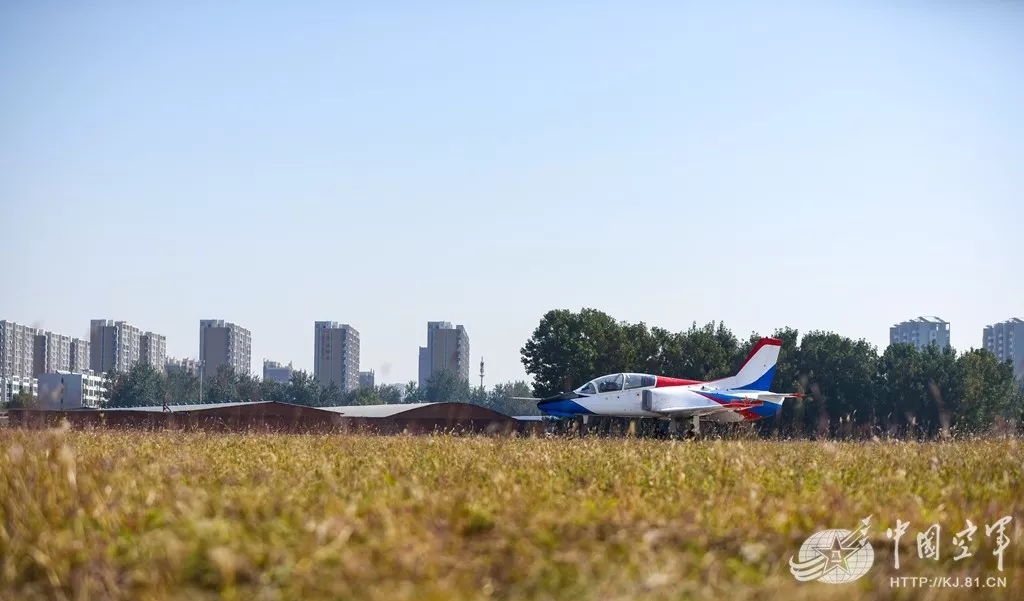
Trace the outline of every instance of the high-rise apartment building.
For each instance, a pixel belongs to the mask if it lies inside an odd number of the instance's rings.
[[[90,371],[90,345],[88,341],[76,338],[72,338],[69,350],[69,371],[73,373],[84,373]]]
[[[7,320],[0,320],[0,377],[29,379],[33,377],[34,367],[34,351],[36,328],[26,326]]]
[[[1024,378],[1024,320],[1017,318],[1011,318],[1006,321],[986,326],[983,331],[983,347],[991,352],[1002,362],[1011,361],[1014,368],[1014,373],[1017,378]]]
[[[359,388],[371,388],[375,387],[375,372],[372,370],[368,371],[360,371],[358,375],[359,383]]]
[[[890,328],[890,344],[911,343],[920,351],[930,344],[936,344],[940,350],[949,346],[950,336],[950,324],[938,317],[918,317],[913,319],[896,324]]]
[[[359,384],[360,341],[358,332],[351,325],[328,321],[315,321],[314,326],[314,377],[324,388],[333,382],[344,392],[355,390]]]
[[[279,383],[286,383],[290,382],[292,374],[294,370],[291,361],[288,366],[276,361],[264,360],[263,367],[263,380],[273,381]]]
[[[38,380],[35,378],[19,376],[0,376],[0,403],[9,403],[14,397],[23,392],[31,395],[36,396],[38,392]]]
[[[41,373],[71,372],[71,353],[72,337],[47,331],[37,331],[34,341],[33,377],[38,378]]]
[[[130,370],[132,366],[140,360],[141,330],[137,327],[131,325],[124,321],[117,321],[101,319],[93,319],[90,324],[90,368],[95,374],[100,375],[113,371],[126,372]]]
[[[33,365],[33,377],[37,378],[42,374],[62,372],[71,373],[85,373],[90,371],[89,342],[49,331],[37,330],[34,340]]]
[[[419,386],[425,386],[428,380],[437,372],[444,370],[454,374],[459,378],[468,382],[469,378],[470,360],[469,337],[463,325],[452,326],[451,322],[437,321],[427,323],[427,347],[419,347]]]
[[[168,357],[165,362],[165,370],[168,374],[177,373],[189,373],[194,375],[198,375],[198,360],[190,358],[184,358],[180,359],[171,357]]]
[[[200,346],[199,359],[204,378],[216,374],[219,366],[224,365],[232,367],[236,373],[247,374],[251,372],[251,334],[249,330],[235,324],[221,320],[200,320]]]
[[[166,337],[152,332],[147,331],[140,336],[140,361],[151,365],[159,371],[164,371],[166,364]]]

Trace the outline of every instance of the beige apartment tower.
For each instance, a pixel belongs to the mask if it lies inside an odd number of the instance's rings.
[[[85,373],[90,371],[90,345],[88,341],[72,337],[69,352],[69,370],[73,373]]]
[[[36,328],[26,326],[7,320],[0,320],[0,377],[7,378],[32,378],[34,369],[34,353]]]
[[[198,360],[191,358],[180,358],[168,357],[165,363],[165,370],[168,374],[177,373],[186,373],[194,375],[198,375],[199,371],[198,364]]]
[[[314,326],[314,377],[322,386],[327,387],[333,382],[344,392],[357,389],[359,385],[359,362],[360,350],[359,333],[351,325],[328,321],[315,321]]]
[[[140,360],[141,330],[123,321],[97,319],[90,322],[90,368],[97,376],[114,370],[123,373],[129,371],[134,364]]]
[[[72,337],[47,331],[40,331],[34,338],[34,350],[33,377],[38,378],[41,374],[71,371],[71,356]]]
[[[419,386],[425,386],[433,375],[443,370],[447,371],[468,382],[469,378],[470,359],[469,340],[465,327],[461,325],[453,326],[450,322],[440,321],[434,321],[427,324],[427,347],[419,347]]]
[[[1002,322],[986,326],[983,330],[983,347],[994,354],[1000,362],[1010,362],[1014,369],[1015,376],[1024,382],[1024,320],[1014,317]]]
[[[251,370],[251,334],[249,330],[235,324],[221,320],[200,320],[200,340],[199,363],[204,379],[216,374],[221,365],[231,366],[237,374],[249,374]]]
[[[159,371],[164,371],[166,364],[166,337],[152,332],[144,332],[140,338],[140,361],[149,364]]]

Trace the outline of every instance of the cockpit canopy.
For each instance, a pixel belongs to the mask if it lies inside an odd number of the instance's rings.
[[[656,385],[657,380],[656,376],[646,374],[628,373],[621,373],[603,376],[592,380],[580,388],[576,389],[576,393],[583,395],[599,394],[641,388],[652,387]]]

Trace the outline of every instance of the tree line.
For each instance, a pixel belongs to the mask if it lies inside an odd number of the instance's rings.
[[[517,400],[511,397],[530,397],[530,385],[522,381],[499,384],[491,388],[471,387],[468,382],[447,371],[438,371],[421,388],[414,380],[404,385],[381,385],[362,387],[345,392],[335,383],[324,386],[306,371],[298,370],[293,372],[288,382],[278,382],[239,372],[226,365],[219,366],[216,372],[205,377],[200,392],[200,379],[196,374],[186,371],[164,372],[140,361],[126,372],[111,372],[106,375],[104,407],[127,407],[207,403],[271,401],[316,407],[432,402],[468,402],[511,415],[539,415],[534,402]]]
[[[801,336],[796,329],[784,327],[771,334],[783,341],[771,391],[807,393],[806,399],[787,399],[777,416],[753,424],[760,433],[787,436],[818,435],[837,436],[906,435],[932,437],[941,434],[980,433],[1008,425],[1019,428],[1024,419],[1024,388],[1014,377],[1012,366],[985,349],[970,349],[961,353],[950,347],[927,346],[922,351],[910,344],[893,344],[881,351],[863,339],[855,340],[832,332],[810,331]],[[734,374],[761,335],[755,333],[741,341],[723,323],[693,324],[687,331],[672,332],[663,328],[616,320],[600,310],[585,308],[580,311],[556,310],[548,311],[521,350],[523,364],[533,379],[533,395],[543,397],[571,390],[596,377],[612,373],[638,372],[701,380],[715,379]]]

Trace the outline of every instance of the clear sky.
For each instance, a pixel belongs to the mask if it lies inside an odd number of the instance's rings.
[[[92,318],[122,319],[165,335],[170,356],[198,356],[198,320],[226,319],[251,329],[254,371],[269,357],[312,370],[314,320],[347,321],[361,333],[362,370],[374,369],[383,383],[414,380],[428,320],[449,320],[468,328],[475,373],[483,355],[489,383],[525,377],[519,351],[547,309],[591,306],[623,319],[683,330],[694,321],[724,320],[740,337],[782,326],[830,330],[885,346],[890,324],[922,314],[947,318],[956,348],[980,346],[982,326],[1024,313],[1024,4],[1017,2],[601,2],[423,3],[127,2],[59,3],[41,0],[0,5],[0,256],[5,257],[0,318],[85,337]]]

